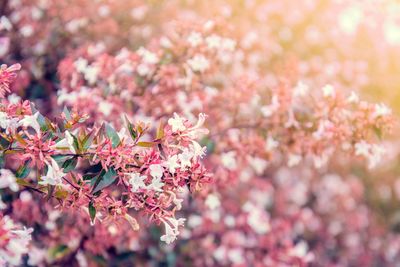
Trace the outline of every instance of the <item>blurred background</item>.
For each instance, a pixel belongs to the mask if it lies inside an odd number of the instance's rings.
[[[202,194],[185,200],[187,207],[181,212],[188,221],[180,239],[168,246],[158,243],[159,228],[153,225],[145,232],[121,235],[113,228],[98,225],[95,231],[85,227],[74,229],[74,213],[65,218],[56,212],[42,211],[43,215],[33,220],[22,214],[15,214],[16,218],[39,229],[34,239],[34,248],[27,259],[29,265],[62,266],[148,266],[400,266],[400,173],[397,117],[400,111],[400,2],[395,0],[241,0],[187,1],[93,0],[1,0],[0,5],[0,62],[8,64],[21,63],[22,70],[13,86],[11,98],[28,99],[36,103],[39,110],[52,118],[61,112],[64,105],[91,115],[93,119],[107,120],[117,125],[123,112],[141,120],[165,118],[177,112],[193,118],[200,111],[210,115],[211,137],[202,141],[209,151],[205,161],[216,182]],[[273,153],[260,152],[258,148],[267,135],[261,129],[255,133],[245,128],[238,133],[228,130],[254,119],[253,108],[259,113],[260,107],[272,103],[271,96],[278,92],[285,94],[285,88],[294,88],[300,81],[316,91],[329,83],[345,95],[355,92],[363,99],[373,103],[384,103],[393,110],[392,131],[377,134],[387,151],[380,164],[371,170],[358,161],[349,160],[342,154],[334,154],[325,168],[316,170],[305,162],[294,167],[288,166],[284,150]],[[139,49],[144,47],[163,57],[169,68],[160,73],[144,77],[119,76],[120,67],[129,60],[135,61]],[[197,62],[199,70],[206,65],[208,72],[188,74],[181,60],[205,52],[210,63]],[[219,36],[229,41],[215,44],[226,50],[213,54],[202,50],[203,37]],[[76,61],[86,60],[82,71],[84,78],[75,78],[80,71]],[[16,208],[26,205],[17,196],[13,201]],[[71,240],[84,240],[77,250]],[[302,139],[302,135],[286,131],[286,135]],[[155,90],[154,80],[165,82]],[[56,224],[49,228],[43,224],[50,222]],[[210,47],[215,40],[211,38],[207,41]],[[262,104],[254,104],[257,96]],[[276,130],[278,136],[284,132]]]

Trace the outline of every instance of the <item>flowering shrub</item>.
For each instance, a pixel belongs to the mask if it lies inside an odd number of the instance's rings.
[[[389,59],[398,57],[399,37],[397,4],[389,0],[382,4],[335,1],[307,1],[293,5],[292,1],[190,1],[84,1],[9,0],[0,5],[0,60],[6,62],[0,68],[0,208],[3,215],[0,220],[0,259],[3,265],[56,266],[160,265],[177,266],[394,266],[400,259],[400,242],[395,202],[400,199],[397,162],[399,147],[388,135],[396,131],[394,112],[384,103],[394,99],[368,101],[375,86],[385,96],[395,81],[398,64]]]
[[[85,121],[85,117],[75,113],[71,113],[66,109],[63,113],[63,121],[56,124],[43,117],[29,102],[10,103],[6,101],[1,108],[2,126],[4,133],[2,140],[2,155],[9,155],[14,159],[14,164],[20,163],[16,173],[19,183],[36,191],[58,199],[61,208],[85,208],[93,223],[97,220],[117,220],[123,217],[131,223],[134,230],[138,230],[137,221],[128,214],[128,209],[145,210],[153,220],[165,223],[167,234],[160,238],[168,243],[174,240],[179,232],[177,227],[183,224],[184,219],[175,219],[175,211],[180,209],[182,200],[175,194],[187,186],[192,191],[196,191],[209,181],[208,175],[198,161],[204,154],[204,150],[194,139],[209,131],[201,127],[205,120],[205,115],[200,113],[198,123],[194,126],[176,114],[174,118],[168,119],[168,126],[160,126],[157,130],[157,137],[147,141],[141,141],[147,133],[149,126],[142,123],[132,124],[126,117],[126,127],[117,132],[110,124],[103,124],[99,127],[86,128],[78,125]],[[121,201],[110,195],[102,190],[115,183],[124,189],[120,196],[127,197],[126,201]],[[14,77],[15,66],[4,70],[4,88],[8,87],[7,76]],[[36,181],[32,184],[25,179],[30,173],[32,168],[36,168]],[[78,164],[87,164],[86,169],[94,170],[87,173],[75,173]]]

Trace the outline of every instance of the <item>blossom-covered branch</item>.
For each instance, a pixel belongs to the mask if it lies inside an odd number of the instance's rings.
[[[200,190],[204,184],[210,182],[210,177],[200,162],[206,150],[195,140],[208,133],[203,127],[205,115],[200,113],[198,123],[194,125],[176,114],[165,126],[161,124],[155,132],[148,124],[139,122],[134,124],[125,116],[125,126],[117,131],[111,124],[107,123],[87,128],[83,123],[87,118],[64,108],[61,121],[53,122],[43,116],[28,101],[15,103],[4,100],[0,105],[1,126],[1,151],[5,161],[14,160],[14,166],[18,164],[15,176],[18,184],[42,193],[49,199],[56,198],[59,202],[58,206],[63,209],[73,208],[87,212],[93,223],[97,221],[117,221],[122,218],[128,221],[136,231],[140,227],[130,214],[130,210],[145,211],[153,221],[165,223],[167,233],[161,239],[169,243],[173,241],[179,233],[178,226],[183,225],[184,219],[175,219],[175,211],[181,209],[180,192],[186,188],[192,191]]]

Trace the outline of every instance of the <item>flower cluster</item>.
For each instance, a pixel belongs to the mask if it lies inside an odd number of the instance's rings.
[[[184,219],[175,219],[175,212],[182,207],[179,194],[187,188],[192,192],[200,190],[204,184],[210,182],[210,177],[199,161],[204,155],[205,149],[195,140],[208,132],[203,126],[206,116],[200,113],[198,123],[194,125],[177,115],[169,120],[166,126],[160,125],[156,133],[156,138],[151,138],[150,125],[140,122],[133,124],[125,116],[125,127],[117,131],[108,123],[104,123],[100,126],[84,127],[85,116],[64,110],[62,120],[57,123],[51,121],[44,117],[28,101],[15,103],[4,101],[0,107],[2,120],[1,129],[1,148],[5,163],[12,159],[13,166],[17,166],[16,179],[8,170],[2,169],[2,188],[18,189],[18,184],[44,194],[48,199],[54,198],[59,201],[58,206],[63,209],[75,208],[87,212],[93,223],[97,221],[117,221],[123,218],[131,224],[134,230],[138,230],[139,226],[134,218],[129,214],[129,210],[142,211],[149,214],[151,219],[165,224],[167,232],[161,239],[169,243],[175,239],[179,232],[178,227],[183,224]],[[81,168],[87,170],[82,173]]]
[[[8,264],[17,266],[22,263],[22,256],[29,252],[28,246],[31,239],[32,228],[28,229],[24,227],[23,228],[17,224],[10,218],[1,214],[0,217],[0,265],[7,266]]]

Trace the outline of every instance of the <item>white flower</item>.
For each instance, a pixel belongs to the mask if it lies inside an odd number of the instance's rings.
[[[350,95],[347,99],[347,102],[350,103],[357,103],[359,102],[359,98],[357,94],[353,91],[352,91]]]
[[[297,165],[301,162],[302,158],[302,156],[301,155],[293,154],[289,154],[288,161],[287,165],[290,167],[292,167]]]
[[[10,170],[4,169],[0,169],[0,188],[11,188],[9,189],[15,192],[19,191],[19,187],[16,181],[16,177],[15,176]]]
[[[222,153],[221,156],[222,165],[227,169],[233,171],[231,170],[235,170],[237,167],[237,163],[235,158],[236,156],[236,152],[234,151],[229,151],[231,152]]]
[[[169,172],[173,174],[174,174],[176,169],[180,167],[180,165],[178,163],[178,156],[176,155],[172,155],[174,156],[169,157],[163,164],[164,167],[168,168]]]
[[[181,169],[184,169],[186,167],[191,167],[192,163],[191,164],[191,160],[193,157],[194,156],[193,153],[186,149],[182,151],[182,153],[178,155],[180,162]]]
[[[109,103],[111,102],[105,101],[101,101],[98,106],[98,110],[106,116],[109,116],[111,113],[113,109],[113,104]]]
[[[96,66],[87,66],[84,72],[84,76],[85,80],[87,80],[90,85],[92,85],[96,82],[98,75],[100,71],[100,69]]]
[[[11,93],[8,97],[8,101],[12,104],[17,104],[21,101],[21,97],[14,93],[12,95]]]
[[[236,41],[232,39],[228,38],[223,38],[221,44],[221,49],[228,51],[234,51],[234,50],[236,46]]]
[[[182,131],[186,130],[186,126],[184,124],[184,119],[180,117],[177,113],[174,113],[174,117],[169,119],[168,122],[168,123],[172,128],[172,132],[175,132]]]
[[[308,244],[303,241],[302,241],[298,243],[294,247],[290,249],[288,254],[293,257],[297,257],[303,259],[307,262],[313,261],[314,257],[313,253],[309,252],[308,251]]]
[[[187,133],[186,134],[189,138],[194,139],[200,138],[202,135],[207,134],[209,133],[208,129],[202,127],[204,124],[205,120],[207,116],[203,113],[200,113],[199,115],[198,122],[194,126],[187,129]]]
[[[183,199],[179,199],[175,197],[173,201],[173,202],[176,206],[177,211],[178,210],[181,210],[182,206]]]
[[[85,59],[80,57],[80,58],[77,59],[74,63],[74,65],[77,71],[81,73],[84,73],[88,65],[88,61]]]
[[[151,71],[150,67],[146,64],[139,64],[136,69],[137,73],[141,76],[147,76]]]
[[[171,48],[173,44],[172,43],[167,37],[161,37],[160,42],[161,46],[164,48]]]
[[[188,42],[192,47],[196,47],[201,44],[203,40],[201,34],[197,32],[194,32],[190,33],[190,34],[187,39]]]
[[[151,166],[150,164],[149,171],[150,169],[150,174],[153,178],[158,179],[159,179],[163,176],[164,170],[162,166],[163,165],[157,164],[152,164]]]
[[[266,141],[265,147],[266,151],[272,152],[270,151],[272,151],[279,146],[279,142],[275,140],[270,136],[269,136]]]
[[[20,28],[19,32],[25,37],[31,37],[34,32],[34,28],[30,25],[24,25],[24,26]]]
[[[188,60],[187,62],[193,71],[203,72],[207,70],[210,66],[210,63],[208,59],[202,55],[200,54],[198,54],[193,57],[193,58]]]
[[[164,184],[161,180],[160,178],[156,178],[151,181],[151,182],[152,183],[147,186],[148,191],[149,190],[153,190],[156,191],[161,192],[163,191],[162,186],[163,188]]]
[[[0,210],[3,210],[7,208],[7,205],[5,204],[1,198],[1,194],[0,196]]]
[[[143,63],[145,63],[151,65],[157,64],[159,61],[159,57],[158,59],[157,55],[142,47],[138,49],[137,54],[141,56],[142,58]]]
[[[75,154],[77,153],[74,146],[74,141],[73,137],[69,131],[65,131],[65,138],[56,143],[55,147],[59,149],[62,148],[69,148],[70,151]]]
[[[206,152],[206,147],[201,147],[199,143],[195,141],[192,141],[192,145],[190,147],[193,152],[195,158],[198,157],[203,158],[205,156]]]
[[[130,15],[135,19],[139,21],[143,20],[145,18],[146,14],[148,11],[148,6],[144,5],[136,7],[131,10]]]
[[[365,141],[364,140],[355,144],[355,155],[360,156],[360,155],[366,157],[366,158],[369,157],[371,145]]]
[[[381,161],[382,157],[386,152],[385,148],[382,146],[376,144],[372,145],[368,143],[363,140],[363,141],[359,142],[355,144],[355,155],[365,157],[368,161],[368,167],[371,169],[377,166],[380,161]]]
[[[129,176],[130,176],[129,183],[131,186],[131,191],[134,193],[141,189],[147,188],[144,182],[144,181],[147,177],[146,176],[142,176],[138,173],[130,173]]]
[[[257,157],[249,157],[249,162],[250,166],[254,169],[256,174],[259,175],[260,175],[264,172],[268,165],[268,162],[265,160],[261,158]]]
[[[375,118],[383,116],[390,115],[392,113],[391,109],[386,106],[385,104],[381,103],[375,105],[375,109],[373,115],[374,119]]]
[[[221,206],[220,199],[214,194],[209,194],[206,199],[205,201],[205,205],[210,209],[212,210],[217,208]]]
[[[1,16],[0,21],[0,30],[6,29],[4,30],[10,31],[12,29],[12,25],[9,19],[5,16]]]
[[[28,127],[34,128],[33,129],[37,132],[35,133],[40,134],[40,125],[38,121],[39,113],[40,112],[37,112],[33,115],[26,115],[21,121],[20,119],[19,125],[20,125],[27,128]]]
[[[17,118],[9,118],[7,114],[4,112],[0,112],[0,128],[6,129],[6,133],[9,134],[15,132],[16,128],[17,128],[19,123]]]
[[[335,90],[333,86],[329,84],[327,85],[325,85],[322,89],[324,98],[325,97],[334,97],[335,95]]]
[[[247,222],[248,224],[257,234],[262,235],[267,233],[271,230],[271,226],[269,222],[269,220],[267,216],[263,211],[263,210],[251,205],[251,209],[249,209],[249,214],[247,218]]]
[[[206,38],[206,41],[208,48],[213,49],[218,49],[221,45],[221,37],[217,35],[214,34]]]
[[[374,168],[380,163],[383,156],[386,152],[386,150],[383,146],[377,145],[376,144],[371,147],[371,153],[369,157],[368,158],[368,162],[369,162],[368,166],[370,169]]]
[[[21,228],[14,224],[14,223],[8,216],[2,218],[3,223],[4,222],[2,231],[3,230],[5,231],[5,235],[10,237],[8,242],[0,250],[0,264],[8,263],[1,266],[20,266],[21,264],[23,254],[29,253],[28,246],[31,240],[31,234],[33,231],[32,227],[28,229],[25,227]]]
[[[304,96],[309,92],[309,88],[306,84],[301,81],[299,81],[295,87],[293,91],[293,95],[296,97],[300,97]]]
[[[59,167],[57,163],[54,159],[51,159],[51,165],[47,163],[47,167],[48,169],[46,175],[41,177],[42,180],[39,183],[39,184],[44,185],[61,185],[62,183],[62,178],[66,175]]]
[[[262,113],[264,117],[268,117],[272,116],[275,111],[280,107],[278,96],[274,95],[271,100],[271,104],[270,105],[266,105],[261,107],[261,113]]]
[[[177,235],[173,232],[169,226],[166,226],[165,229],[166,229],[166,233],[160,237],[160,240],[168,244],[170,244],[176,240],[177,239]]]
[[[168,244],[169,244],[176,240],[176,239],[179,234],[179,230],[178,228],[184,224],[185,220],[184,218],[176,219],[173,217],[169,217],[165,218],[160,219],[163,221],[165,228],[165,233],[164,235],[160,237],[160,240],[165,242]]]

